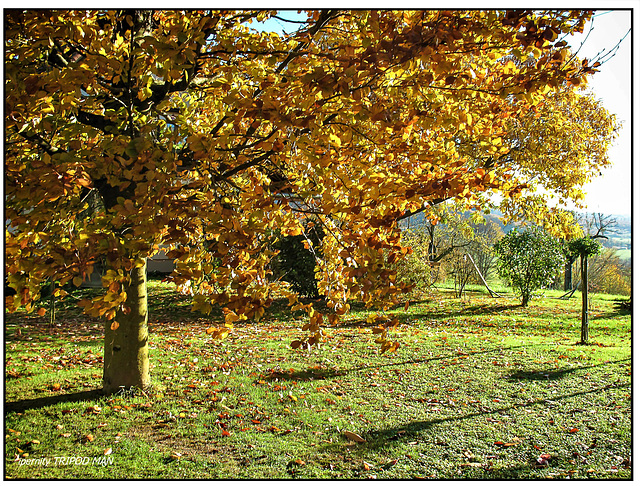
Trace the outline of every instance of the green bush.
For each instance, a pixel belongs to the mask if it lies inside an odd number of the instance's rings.
[[[530,229],[520,233],[516,230],[512,231],[494,245],[498,258],[498,269],[501,276],[510,281],[514,289],[520,296],[522,300],[522,306],[526,306],[536,291],[552,283],[557,272],[564,263],[565,259],[561,245],[556,239],[539,229]]]

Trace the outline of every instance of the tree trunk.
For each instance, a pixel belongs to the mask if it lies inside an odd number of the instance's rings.
[[[585,255],[581,255],[582,294],[582,311],[581,334],[581,344],[588,344],[589,336],[588,306],[588,257]]]
[[[566,263],[565,265],[564,280],[564,292],[569,291],[573,288],[572,281],[572,272],[573,260],[569,258]]]
[[[126,305],[131,309],[127,315],[119,311],[116,316],[117,327],[112,325],[113,321],[108,321],[105,327],[105,336],[103,389],[105,393],[112,393],[122,388],[135,387],[145,389],[150,385],[148,345],[148,319],[147,296],[146,264],[131,271],[131,283],[123,288],[127,294]]]

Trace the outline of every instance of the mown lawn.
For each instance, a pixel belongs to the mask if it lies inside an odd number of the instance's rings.
[[[45,316],[5,315],[5,476],[9,478],[354,478],[436,478],[440,479],[511,478],[631,478],[631,315],[616,309],[614,296],[594,295],[591,302],[591,346],[576,345],[580,335],[580,297],[565,301],[552,292],[523,310],[514,298],[493,299],[480,292],[468,292],[464,301],[454,298],[451,290],[441,289],[391,313],[402,322],[394,336],[403,344],[396,354],[379,354],[364,312],[356,309],[339,328],[327,329],[331,337],[322,347],[309,352],[289,349],[288,343],[300,335],[300,323],[276,306],[259,326],[247,324],[221,344],[212,342],[205,330],[212,320],[188,313],[188,305],[159,283],[151,282],[151,355],[154,386],[151,391],[100,396],[102,340],[100,322],[87,319],[71,308],[59,307],[58,324],[51,329]]]

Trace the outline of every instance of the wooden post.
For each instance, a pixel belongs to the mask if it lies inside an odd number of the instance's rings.
[[[52,277],[50,287],[51,292],[50,297],[50,326],[54,326],[56,317],[55,315],[56,311],[56,307],[55,286],[55,282]]]
[[[580,254],[581,262],[582,286],[582,311],[581,334],[581,344],[588,344],[589,334],[588,307],[588,256],[584,254]]]
[[[470,254],[466,254],[469,258],[473,265],[477,273],[481,279],[485,287],[493,298],[498,297],[498,298],[502,297],[501,295],[491,289],[488,285],[484,277],[473,259]]]

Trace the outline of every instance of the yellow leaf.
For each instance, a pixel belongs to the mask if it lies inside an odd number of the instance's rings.
[[[341,139],[337,136],[333,134],[329,134],[329,142],[338,147],[341,147],[342,143]]]
[[[73,283],[76,287],[80,287],[81,283],[82,285],[83,280],[81,276],[77,276],[73,278]]]

